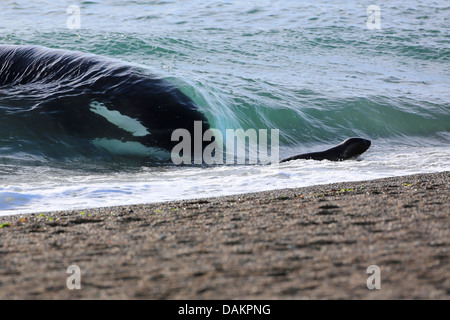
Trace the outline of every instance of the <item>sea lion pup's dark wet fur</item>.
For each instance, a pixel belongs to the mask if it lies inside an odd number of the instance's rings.
[[[320,152],[307,153],[294,156],[282,160],[279,162],[285,162],[293,160],[302,159],[340,161],[349,159],[354,158],[365,152],[371,145],[371,141],[361,138],[349,138],[338,145],[330,149]]]

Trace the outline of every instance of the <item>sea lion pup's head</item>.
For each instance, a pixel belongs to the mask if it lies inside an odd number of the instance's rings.
[[[363,153],[368,150],[371,145],[371,141],[366,139],[360,138],[349,138],[342,142],[338,147],[342,148],[342,152],[340,156],[341,159],[343,160],[357,157]]]

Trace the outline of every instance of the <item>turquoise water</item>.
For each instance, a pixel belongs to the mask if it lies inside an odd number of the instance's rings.
[[[351,181],[412,173],[450,170],[450,6],[447,1],[391,1],[387,4],[368,1],[236,1],[173,1],[3,1],[0,12],[0,44],[30,44],[93,53],[136,65],[151,73],[168,79],[192,99],[207,116],[212,126],[221,130],[242,128],[280,129],[280,157],[327,148],[351,136],[360,136],[372,140],[372,146],[362,160],[337,163],[305,161],[271,166],[229,166],[185,168],[143,166],[139,168],[84,161],[49,161],[26,153],[0,154],[0,212],[5,214],[149,202],[237,193],[341,181]],[[380,7],[380,29],[367,28],[368,6],[374,4]],[[67,23],[71,16],[66,10],[71,4],[80,8],[80,29],[70,29]]]

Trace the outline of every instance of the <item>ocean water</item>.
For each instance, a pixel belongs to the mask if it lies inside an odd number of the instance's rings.
[[[150,74],[167,79],[193,100],[209,120],[211,127],[219,129],[278,129],[280,137],[280,158],[302,153],[327,149],[354,135],[372,140],[372,147],[358,159],[340,162],[301,160],[281,164],[257,165],[176,166],[119,157],[93,160],[84,156],[81,148],[64,157],[51,157],[29,151],[24,145],[38,144],[31,135],[26,139],[14,139],[27,128],[11,121],[6,111],[34,95],[30,88],[0,89],[0,166],[0,215],[155,202],[242,193],[289,187],[297,187],[343,181],[354,181],[409,174],[450,170],[450,4],[446,1],[392,1],[381,3],[371,1],[225,0],[204,1],[192,0],[140,1],[15,1],[5,0],[0,6],[0,44],[35,45],[79,51],[108,57],[143,69]],[[370,5],[379,5],[380,12],[367,11]],[[42,124],[42,131],[51,129]]]

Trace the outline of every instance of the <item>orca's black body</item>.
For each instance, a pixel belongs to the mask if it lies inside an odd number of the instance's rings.
[[[134,147],[155,148],[170,152],[180,141],[172,141],[172,133],[177,129],[185,129],[195,137],[194,122],[201,121],[201,135],[210,128],[207,118],[189,98],[173,85],[164,79],[151,76],[137,68],[117,61],[90,54],[35,46],[0,45],[0,150],[8,150],[46,157],[69,157],[73,154],[96,154],[97,150],[109,149],[105,145]],[[370,145],[370,141],[358,138],[352,138],[327,151],[299,155],[282,160],[282,162],[298,159],[330,160],[337,161],[352,158],[366,151]]]
[[[371,141],[361,138],[349,138],[340,144],[330,149],[321,152],[307,153],[294,156],[282,160],[279,162],[285,162],[299,159],[314,160],[321,160],[340,161],[349,159],[354,158],[365,152],[371,145]]]
[[[54,143],[53,137],[57,135],[71,137],[59,143],[66,146],[73,137],[90,141],[99,141],[104,138],[121,142],[131,142],[170,151],[178,142],[170,140],[173,130],[181,128],[193,133],[194,121],[202,121],[204,131],[209,128],[208,120],[191,99],[166,80],[148,75],[136,67],[113,60],[90,54],[35,46],[0,45],[0,102],[8,104],[4,109],[0,104],[0,117],[5,121],[6,114],[11,120],[15,117],[18,124],[22,124],[35,135]]]

